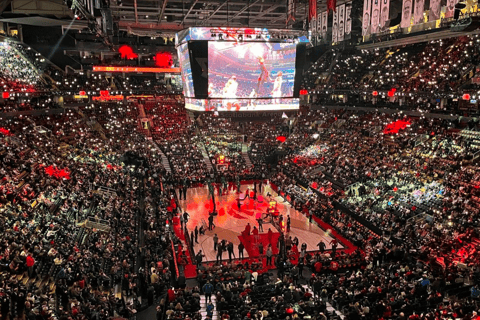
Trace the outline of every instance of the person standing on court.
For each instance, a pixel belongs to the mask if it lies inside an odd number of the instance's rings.
[[[269,244],[272,244],[273,238],[273,233],[271,229],[272,228],[269,228],[267,233],[267,237],[268,237]]]
[[[221,242],[217,247],[217,255],[216,259],[217,263],[220,262],[222,262],[222,257],[224,249],[223,244],[223,242]]]
[[[233,243],[231,242],[229,242],[227,246],[227,249],[229,257],[229,262],[233,261],[232,260],[232,254],[235,259],[234,248]]]
[[[213,214],[210,214],[208,218],[209,225],[208,228],[209,230],[213,230],[214,224],[213,222],[214,218]]]
[[[273,245],[269,244],[266,252],[266,262],[267,266],[268,266],[272,265],[272,261],[273,253],[272,246]]]
[[[238,244],[239,258],[243,259],[244,257],[244,252],[243,254],[244,248],[244,246],[242,242],[240,242],[239,246]]]
[[[216,233],[213,238],[214,244],[214,251],[217,251],[218,241],[218,236]]]
[[[257,228],[255,227],[257,226],[254,226],[252,232],[253,237],[254,235],[254,242],[257,242],[259,238],[259,234],[258,236],[259,233]]]
[[[180,214],[180,218],[179,219],[181,224],[181,228],[183,231],[184,227],[185,222],[183,214]]]
[[[264,248],[262,242],[259,242],[258,247],[259,254],[260,258],[262,258],[264,253]]]
[[[195,257],[197,268],[200,267],[201,264],[204,256],[201,249],[200,251],[199,249],[199,251]]]
[[[326,245],[322,240],[316,245],[319,247],[319,250],[322,254],[325,251]]]
[[[257,220],[258,222],[258,226],[259,226],[258,230],[261,232],[264,232],[263,227],[263,221],[261,218]]]

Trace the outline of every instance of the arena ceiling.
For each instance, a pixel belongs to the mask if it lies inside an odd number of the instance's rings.
[[[73,3],[79,3],[92,13],[95,6],[102,1],[109,4],[110,12],[114,22],[118,23],[119,30],[132,31],[152,30],[159,31],[177,31],[191,26],[242,27],[283,28],[303,29],[308,11],[308,0],[298,0],[296,4],[295,19],[287,25],[287,0],[212,0],[208,1],[188,0],[73,0]],[[32,15],[52,17],[69,21],[75,16],[66,4],[71,2],[63,0],[6,0],[9,4],[5,6],[2,18],[14,19],[16,15]],[[82,19],[73,23],[72,28],[78,28],[86,26]],[[324,2],[319,2],[318,11],[326,10]],[[337,4],[343,3],[345,1],[338,1]]]

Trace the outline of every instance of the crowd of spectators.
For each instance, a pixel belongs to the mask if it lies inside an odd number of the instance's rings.
[[[175,271],[171,240],[178,244],[178,239],[166,228],[167,210],[172,195],[169,188],[161,189],[163,167],[141,135],[133,134],[135,127],[127,116],[127,106],[102,105],[79,111],[68,111],[61,115],[26,117],[2,121],[1,176],[2,229],[1,256],[1,314],[3,318],[60,319],[69,317],[77,319],[109,319],[116,316],[129,318],[141,308],[140,297],[152,304],[155,298],[166,292]],[[143,160],[135,166],[129,165],[123,156],[128,150]],[[105,126],[101,135],[91,123],[93,116]]]
[[[334,319],[323,307],[327,301],[351,320],[359,317],[401,319],[401,313],[411,317],[416,310],[418,319],[429,319],[439,310],[470,316],[477,302],[466,297],[456,302],[446,297],[448,293],[471,287],[478,275],[476,250],[479,236],[474,227],[477,219],[479,172],[473,161],[474,153],[478,153],[476,123],[407,117],[400,114],[358,113],[347,111],[310,110],[303,108],[290,129],[279,120],[260,124],[246,124],[240,129],[253,132],[246,143],[272,145],[270,152],[281,149],[288,154],[278,165],[271,168],[271,181],[297,209],[326,223],[340,236],[360,249],[349,252],[342,251],[303,255],[301,261],[285,256],[274,261],[281,277],[275,281],[259,264],[256,277],[250,277],[252,266],[228,265],[198,269],[199,288],[177,291],[172,299],[164,298],[159,306],[171,317],[200,317],[199,296],[207,280],[214,285],[219,315],[242,319],[248,314],[279,319],[288,317]],[[105,318],[116,314],[129,317],[142,307],[137,296],[150,302],[164,293],[170,284],[175,260],[170,241],[180,242],[165,226],[164,220],[171,218],[171,199],[175,197],[173,189],[185,178],[196,177],[201,181],[209,177],[203,156],[197,148],[200,143],[207,145],[206,152],[215,153],[242,136],[219,130],[207,137],[208,125],[187,125],[186,115],[176,111],[178,102],[151,105],[135,103],[100,103],[63,114],[3,121],[2,180],[3,226],[2,261],[4,276],[2,283],[7,300],[2,306],[7,314],[33,316],[43,313],[52,318],[68,314]],[[168,176],[152,140],[147,140],[139,120],[143,109],[145,116],[163,129],[154,139],[168,158],[174,174]],[[106,230],[88,230],[88,218],[109,223]],[[409,123],[395,134],[385,134],[385,128],[399,120]],[[254,161],[264,173],[270,173],[264,156]],[[301,275],[314,273],[309,287],[301,286]],[[137,156],[135,168],[124,158],[128,150]],[[102,197],[100,187],[115,191],[116,197]],[[308,194],[298,193],[298,183],[310,190]],[[216,127],[231,130],[232,124]],[[285,142],[276,140],[283,133]],[[143,236],[137,234],[141,224]],[[410,219],[420,214],[420,220]]]
[[[471,80],[475,75],[479,57],[479,41],[478,36],[464,36],[392,47],[363,50],[350,49],[346,50],[333,48],[325,51],[312,65],[306,73],[304,80],[304,86],[317,97],[313,100],[320,104],[343,104],[360,106],[373,104],[402,108],[408,105],[410,109],[432,110],[441,111],[445,109],[451,112],[458,109],[458,101],[451,98],[461,98],[464,92],[468,92],[476,96],[479,87]],[[392,100],[386,93],[393,89],[396,100]],[[437,99],[441,98],[450,99],[441,105]],[[384,93],[377,96],[372,96],[372,92]],[[347,99],[343,99],[343,95],[347,95]],[[398,103],[401,98],[403,103]],[[342,98],[337,97],[342,94]]]

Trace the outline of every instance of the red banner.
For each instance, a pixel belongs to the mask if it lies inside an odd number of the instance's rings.
[[[327,10],[328,12],[332,11],[336,11],[336,0],[327,0]]]
[[[309,21],[313,20],[311,19],[316,19],[317,13],[317,0],[309,0]]]

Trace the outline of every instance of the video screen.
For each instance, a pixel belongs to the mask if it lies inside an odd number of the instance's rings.
[[[213,41],[208,43],[208,98],[248,98],[252,99],[259,98],[277,98],[293,97],[295,75],[296,43],[249,42],[245,43]]]
[[[184,93],[185,97],[194,97],[194,92],[192,72],[191,68],[189,52],[187,43],[186,43],[179,46],[177,50],[180,64],[182,84],[184,89]]]
[[[284,110],[295,110],[299,109],[299,98],[257,99],[195,99],[185,98],[185,107],[190,110],[197,111],[261,111]]]

